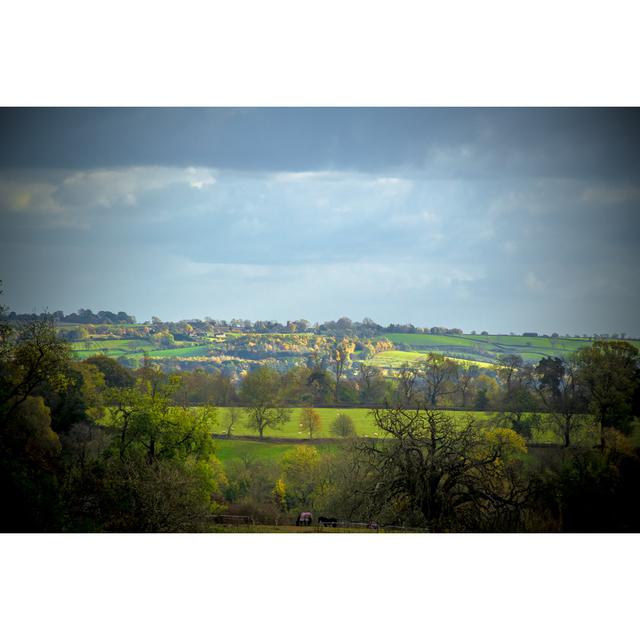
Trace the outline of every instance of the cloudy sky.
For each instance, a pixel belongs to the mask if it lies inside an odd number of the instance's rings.
[[[640,111],[615,109],[116,109],[0,110],[0,267],[4,304],[19,312],[90,309],[124,310],[143,320],[155,315],[167,320],[199,317],[321,321],[346,315],[354,319],[461,327],[466,331],[619,332],[640,335],[638,295],[640,276]]]

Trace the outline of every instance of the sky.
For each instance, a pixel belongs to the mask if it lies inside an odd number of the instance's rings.
[[[640,227],[640,109],[303,108],[119,109],[66,109],[0,109],[0,302],[17,312],[94,310],[125,311],[144,321],[154,315],[166,320],[200,318],[322,321],[341,317],[481,331],[587,334],[623,332],[639,337]]]

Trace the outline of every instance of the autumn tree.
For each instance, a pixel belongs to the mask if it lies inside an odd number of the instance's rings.
[[[344,370],[350,361],[350,357],[353,353],[355,349],[355,343],[346,337],[341,340],[336,342],[335,346],[331,351],[331,358],[334,365],[336,377],[334,396],[334,400],[336,404],[339,402],[339,391],[341,379],[344,373]]]
[[[284,455],[281,463],[282,473],[282,478],[286,487],[286,494],[291,506],[301,508],[313,508],[316,495],[322,492],[325,480],[321,473],[321,457],[319,451],[313,446],[300,445],[294,447]]]
[[[432,407],[436,407],[441,397],[455,392],[455,387],[454,383],[458,366],[454,361],[439,354],[431,353],[421,364],[422,375],[424,379],[425,389],[425,398],[428,405]]]
[[[309,439],[313,439],[314,435],[321,431],[322,427],[321,415],[314,408],[306,407],[301,410],[300,419],[300,424],[303,431],[309,434]]]
[[[226,433],[227,437],[231,437],[234,427],[239,424],[242,413],[241,408],[236,406],[231,406],[226,409],[223,420]]]
[[[276,429],[289,420],[291,411],[283,406],[280,379],[276,371],[268,367],[258,367],[244,378],[240,391],[240,398],[246,405],[244,409],[248,418],[248,426],[258,432],[261,439],[266,429]]]

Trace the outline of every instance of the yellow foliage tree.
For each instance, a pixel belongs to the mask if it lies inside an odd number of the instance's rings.
[[[313,408],[309,407],[304,407],[301,412],[300,424],[303,430],[309,434],[309,439],[313,439],[314,435],[322,430],[322,423],[320,414]]]

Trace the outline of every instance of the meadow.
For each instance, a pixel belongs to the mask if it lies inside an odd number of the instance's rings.
[[[385,333],[381,335],[398,346],[412,352],[422,351],[426,352],[437,351],[450,356],[473,360],[487,361],[495,363],[499,355],[510,354],[520,355],[525,361],[537,362],[544,357],[566,357],[578,350],[591,345],[593,341],[587,338],[561,338],[514,336],[510,335],[473,335],[469,334],[451,335]],[[629,340],[635,347],[640,347],[640,341]]]
[[[289,443],[282,444],[269,442],[259,442],[243,440],[215,440],[215,454],[222,463],[226,464],[232,460],[237,459],[244,459],[274,461],[279,463],[284,455],[295,447],[300,445]],[[337,444],[319,442],[312,444],[322,452],[328,452],[333,451],[337,448]]]
[[[400,368],[405,364],[412,366],[425,359],[429,352],[422,351],[412,351],[390,350],[377,353],[371,358],[367,360],[367,364],[384,368],[396,369]],[[448,356],[448,358],[462,365],[474,365],[483,368],[492,368],[495,366],[488,362]]]
[[[376,438],[386,437],[384,433],[378,431],[370,409],[360,408],[322,408],[316,409],[321,419],[321,429],[309,442],[309,435],[301,429],[300,423],[302,408],[292,408],[289,420],[277,429],[269,429],[265,431],[265,437],[271,440],[276,439],[298,440],[307,444],[324,445],[323,440],[329,439],[336,440],[330,428],[332,422],[338,414],[346,414],[353,420],[357,436]],[[538,426],[533,428],[532,441],[537,444],[562,444],[562,440],[549,414],[540,414]],[[470,418],[475,420],[479,426],[495,425],[500,414],[494,412],[449,410],[443,409],[444,412],[453,418],[454,423],[461,424]],[[584,424],[576,430],[572,438],[574,444],[588,445],[597,443],[597,434],[591,418],[585,416]],[[256,437],[257,433],[248,426],[245,411],[239,421],[234,427],[232,432],[233,436],[240,438],[248,436]],[[222,435],[226,433],[224,426],[228,408],[220,407],[217,413],[217,425],[213,430],[213,435]],[[245,444],[258,446],[293,446],[290,442],[282,443],[245,441]],[[199,408],[195,407],[191,409],[198,412]]]

